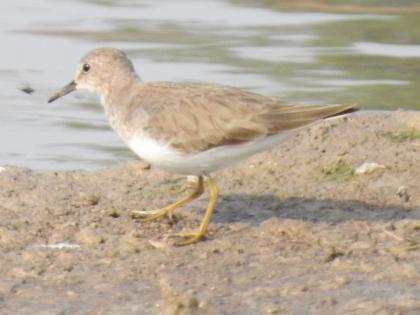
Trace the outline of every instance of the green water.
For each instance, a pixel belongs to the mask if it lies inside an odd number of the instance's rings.
[[[324,12],[305,11],[301,16],[298,11],[283,11],[281,4],[288,1],[261,1],[257,2],[243,1],[233,1],[234,5],[229,7],[233,13],[236,7],[240,15],[242,8],[260,10],[274,7],[273,11],[287,16],[285,22],[281,21],[282,15],[267,22],[260,19],[253,25],[252,21],[240,22],[236,25],[209,23],[200,24],[200,12],[195,17],[198,21],[160,21],[150,24],[130,19],[117,21],[111,31],[90,33],[76,32],[73,36],[104,42],[124,41],[134,43],[149,43],[157,46],[133,48],[129,50],[132,56],[151,58],[157,62],[213,64],[226,66],[225,72],[237,74],[255,75],[254,79],[236,84],[263,93],[268,93],[291,101],[313,103],[356,103],[365,108],[391,109],[396,108],[419,108],[420,85],[418,72],[420,65],[420,16],[416,14],[362,14],[359,6],[356,13],[328,13],[324,21],[316,16]],[[416,4],[416,1],[318,1],[324,4],[369,5],[369,8]],[[235,84],[221,75],[215,78],[203,76],[197,79],[216,81],[220,83]],[[188,70],[177,77],[169,74],[170,79],[189,79]],[[97,1],[112,6],[116,1]]]
[[[79,91],[51,105],[46,105],[46,100],[55,90],[71,80],[79,58],[90,49],[102,46],[111,46],[125,49],[143,80],[206,81],[237,86],[290,101],[308,104],[331,103],[356,103],[366,109],[420,109],[420,4],[415,1],[310,1],[306,8],[301,2],[266,0],[254,1],[190,0],[94,1],[72,0],[66,1],[34,0],[23,2],[5,1],[0,4],[0,40],[4,43],[0,63],[0,104],[3,110],[0,114],[1,151],[0,164],[18,164],[40,169],[79,168],[96,168],[134,157],[110,129],[95,96]],[[27,84],[36,90],[30,96],[19,90]]]

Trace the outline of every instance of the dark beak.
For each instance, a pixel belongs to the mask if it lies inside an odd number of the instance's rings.
[[[77,85],[75,81],[71,81],[70,83],[65,86],[59,91],[52,96],[48,101],[48,103],[50,103],[63,96],[77,89]]]

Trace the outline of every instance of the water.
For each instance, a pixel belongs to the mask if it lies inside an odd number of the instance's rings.
[[[0,165],[11,164],[25,166],[36,169],[93,169],[113,164],[134,157],[110,129],[96,97],[86,92],[78,91],[52,104],[47,104],[45,100],[56,90],[71,80],[79,58],[90,49],[102,46],[112,46],[126,50],[144,80],[197,80],[233,85],[292,101],[306,103],[357,103],[366,108],[417,108],[420,104],[419,60],[420,56],[420,33],[417,26],[420,21],[417,16],[366,14],[343,14],[315,12],[281,12],[262,6],[250,6],[245,3],[213,0],[116,1],[48,0],[15,1],[5,0],[0,3],[0,39],[2,43],[0,57]],[[36,91],[29,95],[19,89],[31,86]]]

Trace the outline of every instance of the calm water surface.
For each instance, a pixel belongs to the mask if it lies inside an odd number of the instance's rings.
[[[339,102],[358,103],[365,108],[415,108],[420,106],[420,31],[417,31],[420,19],[416,16],[361,14],[336,14],[317,12],[281,12],[262,6],[251,6],[235,2],[213,0],[147,1],[109,1],[43,0],[17,1],[5,0],[0,2],[0,39],[2,43],[0,63],[0,165],[11,164],[25,166],[36,169],[95,169],[134,157],[110,129],[96,97],[86,92],[78,91],[52,104],[47,104],[46,99],[56,90],[71,80],[79,58],[90,49],[102,46],[112,46],[126,50],[143,80],[189,80],[208,81],[237,86],[296,102],[309,103]],[[23,93],[20,89],[29,85],[36,91],[30,95]]]

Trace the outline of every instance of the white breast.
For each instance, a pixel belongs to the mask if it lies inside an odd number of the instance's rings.
[[[188,175],[202,175],[234,164],[258,152],[272,147],[287,137],[289,133],[282,133],[273,136],[257,139],[253,141],[242,144],[219,146],[205,151],[185,154],[175,149],[170,146],[145,135],[139,135],[133,138],[129,142],[129,146],[140,158],[157,167],[170,172]]]
[[[131,149],[140,157],[151,164],[161,168],[167,169],[167,167],[171,167],[172,165],[179,164],[182,159],[182,154],[168,145],[162,143],[150,137],[143,135],[139,136],[136,136],[130,140],[128,144]]]

